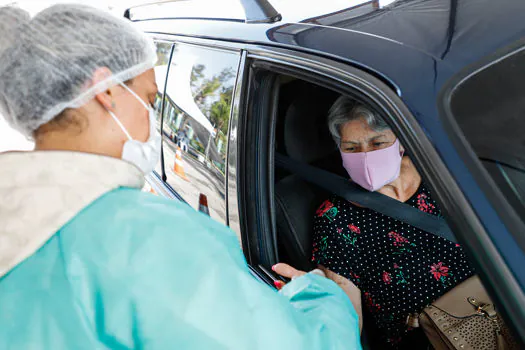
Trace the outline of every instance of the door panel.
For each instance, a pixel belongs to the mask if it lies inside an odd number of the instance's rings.
[[[198,208],[206,204],[212,218],[227,225],[226,194],[226,162],[230,114],[234,88],[240,57],[239,53],[196,46],[175,42],[173,48],[171,63],[156,67],[157,76],[167,76],[167,80],[157,82],[166,88],[163,101],[163,156],[166,181],[191,207]]]

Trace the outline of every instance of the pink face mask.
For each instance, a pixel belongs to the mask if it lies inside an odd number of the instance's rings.
[[[397,178],[400,173],[401,162],[403,154],[400,150],[400,144],[397,139],[393,145],[387,148],[370,152],[350,153],[341,152],[344,167],[347,171],[353,181],[362,187],[370,191],[376,191]]]

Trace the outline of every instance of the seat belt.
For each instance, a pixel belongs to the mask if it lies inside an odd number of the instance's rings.
[[[419,210],[409,205],[377,192],[370,192],[345,178],[305,163],[299,162],[281,154],[275,153],[275,165],[297,175],[307,181],[341,197],[349,201],[370,209],[425,231],[446,239],[457,244],[457,240],[445,220],[434,215],[429,214]]]

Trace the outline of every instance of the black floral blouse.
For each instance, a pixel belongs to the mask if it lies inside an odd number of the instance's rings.
[[[368,310],[383,338],[384,348],[404,348],[425,349],[428,344],[421,330],[407,328],[406,319],[408,314],[421,311],[424,307],[462,281],[474,274],[462,249],[459,245],[368,209],[355,206],[342,198],[335,196],[323,203],[316,213],[314,225],[313,262],[320,264],[347,278],[357,285],[361,291],[364,307]],[[406,203],[433,215],[440,216],[441,212],[437,204],[431,197],[429,190],[422,184],[418,190]]]

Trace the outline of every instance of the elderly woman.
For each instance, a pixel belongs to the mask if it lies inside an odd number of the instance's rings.
[[[152,40],[125,21],[98,10],[82,5],[56,5],[31,18],[20,10],[6,7],[0,9],[0,110],[11,125],[35,140],[36,150],[32,152],[8,152],[0,155],[0,349],[312,349],[360,349],[357,316],[343,290],[326,278],[310,273],[296,278],[279,293],[254,278],[249,271],[234,233],[184,204],[141,192],[145,175],[151,171],[159,159],[160,137],[152,107],[158,90],[153,69],[157,58]]]
[[[327,268],[352,282],[359,288],[365,308],[371,315],[385,342],[384,347],[423,349],[429,344],[421,330],[410,329],[406,324],[407,315],[418,311],[473,274],[462,248],[456,244],[366,208],[359,207],[337,196],[333,196],[322,204],[316,214],[314,228],[313,261]],[[329,112],[329,130],[340,149],[343,165],[353,181],[365,189],[378,192],[433,215],[440,216],[441,210],[396,136],[385,122],[374,112],[344,96],[336,101]]]

